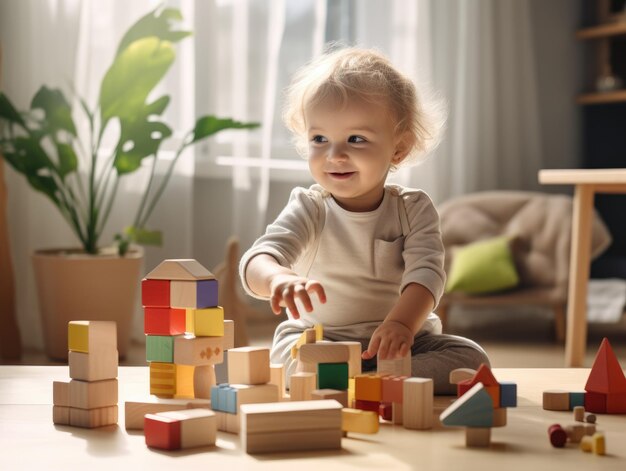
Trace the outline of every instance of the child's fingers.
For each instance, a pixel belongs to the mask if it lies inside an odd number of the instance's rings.
[[[314,280],[309,280],[305,286],[307,293],[316,293],[319,299],[322,304],[326,302],[326,297],[324,289],[322,285],[318,282]]]
[[[283,291],[283,301],[291,313],[295,320],[300,318],[300,314],[296,305],[292,289],[290,288],[285,288]]]
[[[277,315],[281,313],[280,301],[281,301],[280,297],[276,295],[273,295],[270,299],[270,303],[273,313]]]
[[[409,354],[409,345],[405,342],[401,342],[399,350],[400,356],[402,358]]]
[[[377,354],[379,359],[385,360],[391,358],[389,357],[391,346],[392,346],[388,339],[382,339]]]
[[[367,350],[362,353],[362,359],[368,360],[369,359],[373,358],[377,354],[381,340],[380,337],[376,337],[371,340]]]
[[[294,297],[297,297],[301,302],[303,306],[307,312],[311,312],[313,309],[312,302],[309,295],[305,289],[304,285],[300,284],[295,286],[294,291]]]

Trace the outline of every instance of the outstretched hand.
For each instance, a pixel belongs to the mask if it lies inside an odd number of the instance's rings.
[[[311,294],[316,293],[320,302],[325,304],[326,298],[324,289],[320,282],[295,275],[285,274],[279,274],[274,277],[270,284],[270,304],[273,312],[277,315],[281,313],[281,306],[287,307],[295,319],[299,319],[301,315],[296,304],[296,299],[300,300],[306,312],[311,312],[313,309]]]
[[[369,360],[377,355],[379,360],[390,360],[402,358],[408,354],[413,342],[413,333],[409,328],[400,322],[394,321],[384,321],[373,333],[369,343],[368,349],[362,353],[362,359]]]

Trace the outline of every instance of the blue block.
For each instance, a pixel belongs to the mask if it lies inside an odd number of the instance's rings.
[[[218,284],[217,280],[201,280],[196,282],[197,283],[196,290],[196,304],[197,308],[214,307],[218,306]]]
[[[499,383],[500,385],[500,408],[517,407],[517,387],[516,383],[503,381]]]
[[[224,399],[225,400],[224,405],[223,411],[235,414],[237,413],[237,390],[229,386],[223,389]]]
[[[584,391],[582,392],[570,392],[569,394],[569,398],[570,410],[572,410],[577,406],[583,406],[584,408],[585,402],[585,393]]]
[[[211,388],[211,407],[213,410],[230,413],[236,413],[237,409],[236,408],[237,404],[236,399],[236,390],[225,383]]]
[[[211,407],[212,409],[217,411],[221,411],[219,390],[220,390],[219,386],[212,386],[211,389],[211,393],[210,397],[211,403]]]

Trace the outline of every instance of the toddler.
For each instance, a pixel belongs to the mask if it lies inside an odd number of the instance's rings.
[[[363,371],[375,370],[377,359],[397,359],[412,353],[412,376],[433,378],[436,394],[453,394],[456,390],[448,382],[449,371],[463,367],[475,368],[489,361],[483,349],[473,341],[461,337],[442,334],[441,322],[433,312],[443,292],[445,281],[444,254],[437,213],[429,197],[422,191],[385,183],[388,174],[434,143],[438,128],[419,101],[413,83],[394,68],[386,58],[372,50],[348,48],[328,53],[314,60],[297,73],[289,89],[284,115],[286,124],[296,137],[298,146],[306,156],[312,177],[317,183],[308,189],[294,188],[286,207],[241,259],[240,274],[245,290],[254,297],[269,300],[274,314],[280,314],[282,306],[286,307],[288,319],[279,325],[273,339],[271,362],[285,364],[287,380],[295,370],[295,360],[291,360],[291,348],[305,329],[319,323],[323,325],[325,340],[359,340],[363,347]]]

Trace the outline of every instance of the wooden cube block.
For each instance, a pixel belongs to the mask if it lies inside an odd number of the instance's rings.
[[[382,378],[381,379],[381,401],[389,403],[403,403],[403,382],[408,376],[387,376]]]
[[[197,399],[176,399],[162,398],[155,396],[149,396],[140,399],[130,400],[125,402],[125,428],[128,430],[143,430],[145,414],[154,414],[161,412],[186,409],[191,408],[210,408],[211,404],[209,400]]]
[[[156,414],[157,417],[180,421],[180,439],[179,448],[184,449],[215,445],[217,434],[217,422],[215,413],[207,409],[187,409],[185,410],[164,412]],[[146,429],[146,441],[149,432]]]
[[[290,379],[290,397],[291,401],[306,401],[311,400],[312,391],[316,389],[316,379],[317,375],[315,373],[302,372],[298,373],[294,373]]]
[[[70,406],[65,406],[53,405],[53,424],[58,425],[70,425]]]
[[[432,379],[428,378],[418,378],[412,377],[404,380],[403,385],[403,423],[405,428],[423,430],[432,428],[433,408],[433,400],[434,392]]]
[[[116,323],[111,321],[70,321],[68,325],[68,350],[86,353],[90,353],[90,351],[103,350],[117,350],[117,338]]]
[[[342,408],[342,430],[345,432],[371,434],[378,433],[379,429],[379,418],[378,414],[372,411],[366,411],[357,409],[347,408]]]
[[[225,352],[230,349],[234,348],[235,345],[234,340],[234,332],[235,330],[234,321],[232,320],[225,319],[223,325],[224,330],[223,339],[223,349]]]
[[[117,379],[104,380],[92,382],[88,382],[76,380],[71,380],[69,384],[69,390],[70,408],[90,409],[101,408],[116,405],[118,401],[118,383]]]
[[[182,364],[198,366],[215,364],[223,362],[223,337],[195,337],[192,335],[184,335],[176,338],[174,342],[174,362],[178,364]]]
[[[210,399],[211,392],[211,388],[216,385],[216,374],[214,365],[194,366],[193,379],[193,390],[195,398],[199,398]]]
[[[382,399],[382,379],[380,375],[369,374],[355,375],[355,399],[360,400],[380,402]]]
[[[583,391],[579,391],[577,392],[570,392],[569,395],[569,399],[570,409],[572,409],[577,406],[584,406],[585,402],[585,392]]]
[[[71,351],[68,354],[69,370],[70,378],[85,381],[96,381],[116,378],[118,371],[118,350],[100,350],[92,353],[86,353]]]
[[[311,392],[311,400],[335,400],[341,404],[344,408],[348,406],[348,397],[347,390],[325,389],[316,389]]]
[[[586,411],[596,413],[607,413],[607,394],[587,391],[585,394],[585,399],[584,406]]]
[[[570,410],[569,397],[569,392],[561,390],[547,390],[543,392],[543,398],[542,405],[544,410],[562,411],[566,411]]]
[[[147,446],[160,449],[171,450],[175,450],[180,449],[181,437],[181,421],[173,418],[160,416],[156,414],[145,414],[144,427],[145,442]]]
[[[182,365],[171,363],[151,362],[149,367],[150,373],[150,394],[163,397],[183,397],[194,398],[194,366]]]
[[[236,414],[219,411],[214,411],[216,415],[217,423],[217,429],[220,431],[233,434],[240,434],[240,414]]]
[[[504,381],[500,383],[500,402],[499,407],[517,407],[517,387],[516,383]]]
[[[224,336],[224,311],[222,307],[218,306],[217,307],[203,308],[186,308],[186,324],[185,331],[198,337],[205,336]]]
[[[141,283],[142,303],[143,307],[170,307],[170,280],[152,280],[144,278]]]
[[[277,386],[280,400],[285,396],[285,372],[283,364],[270,364],[270,379],[269,383]]]
[[[53,405],[58,406],[69,407],[70,403],[69,382],[53,381]],[[67,423],[69,423],[69,411],[68,414],[68,419]]]
[[[377,359],[377,373],[382,376],[384,375],[407,376],[411,376],[411,363],[412,359],[410,351],[407,355],[400,359],[386,360]]]
[[[392,419],[392,404],[390,403],[380,403],[379,408],[378,414],[383,420],[387,421],[391,421]]]
[[[228,379],[230,383],[247,384],[263,384],[270,381],[270,371],[269,348],[263,347],[241,347],[229,350]]]
[[[342,341],[334,343],[344,345],[349,349],[349,357],[348,361],[349,367],[349,377],[352,378],[362,373],[362,358],[361,360],[362,347],[361,343],[356,341]]]
[[[361,410],[374,412],[378,415],[380,404],[380,402],[376,401],[372,401],[360,400],[354,400],[353,408]]]
[[[348,379],[349,369],[347,361],[342,363],[317,363],[317,389],[325,389],[348,390]]]
[[[349,348],[345,345],[332,342],[319,342],[317,343],[308,343],[301,346],[298,352],[298,360],[307,363],[312,363],[316,364],[323,363],[341,363],[348,362],[349,358]]]
[[[171,281],[170,286],[170,298],[171,306],[177,308],[199,308],[216,307],[218,304],[218,281],[214,279],[212,280],[184,281]]]
[[[118,418],[118,405],[113,405],[113,406],[85,409],[70,407],[70,425],[73,426],[87,428],[93,428],[117,424]]]
[[[174,342],[176,337],[171,336],[164,336],[146,335],[146,361],[150,362],[173,363],[174,361]]]
[[[491,432],[491,428],[484,428],[466,427],[466,447],[488,447],[490,444]]]
[[[185,333],[186,311],[181,309],[158,307],[144,307],[144,333],[150,335],[179,335]]]

